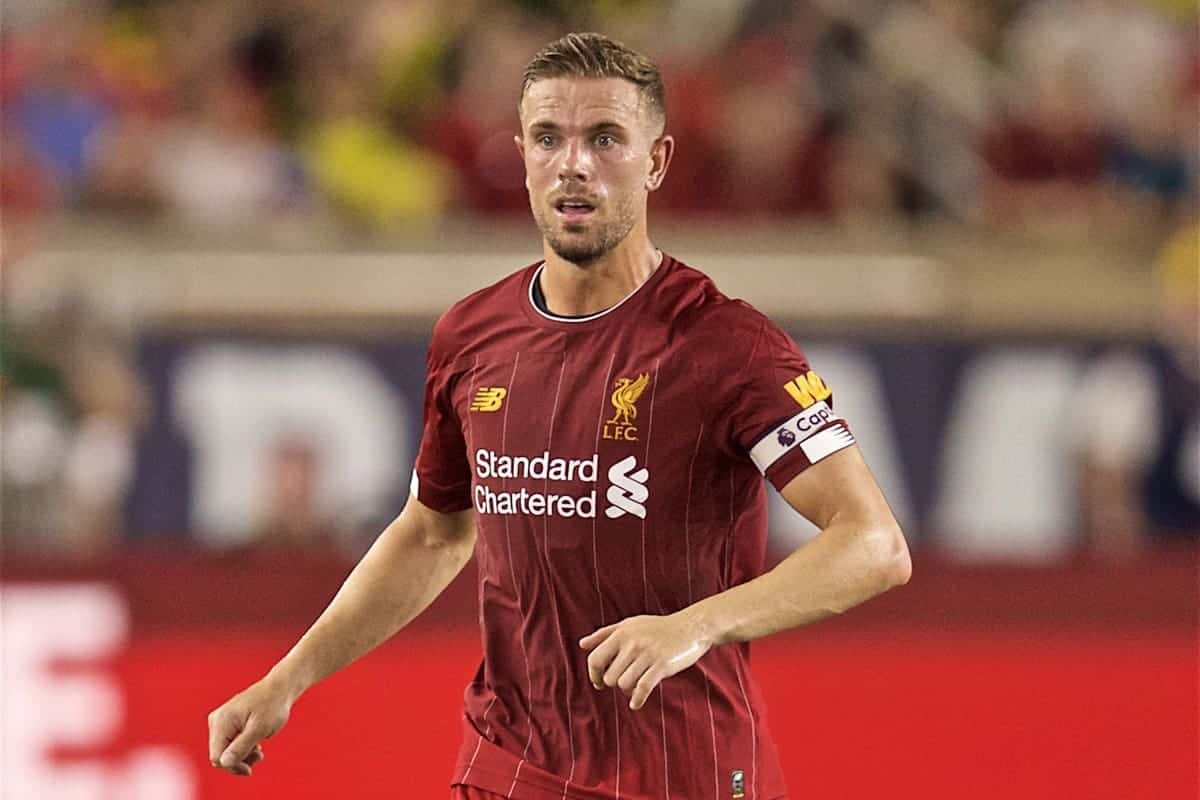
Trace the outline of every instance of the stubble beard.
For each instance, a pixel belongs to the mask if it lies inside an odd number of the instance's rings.
[[[598,222],[588,222],[581,225],[562,225],[556,217],[553,209],[540,208],[533,213],[542,235],[556,255],[571,263],[582,266],[592,264],[617,247],[628,235],[636,223],[637,216],[634,199],[628,199],[616,206],[614,215],[609,220]],[[593,229],[587,233],[588,225]]]

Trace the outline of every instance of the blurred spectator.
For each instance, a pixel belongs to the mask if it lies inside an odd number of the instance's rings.
[[[20,132],[6,125],[0,119],[0,136],[3,140],[3,147],[0,151],[0,267],[5,269],[18,262],[36,248],[46,221],[60,203],[60,192],[51,172],[44,162],[29,148]]]
[[[720,110],[719,77],[705,64],[663,66],[668,119],[667,131],[676,138],[676,147],[666,180],[650,198],[652,206],[668,214],[683,215],[699,213],[713,213],[725,204],[722,196],[724,176],[721,158],[718,114]]]
[[[5,126],[18,134],[37,159],[49,169],[64,200],[73,201],[85,185],[89,153],[94,137],[112,117],[114,109],[101,93],[98,80],[89,60],[95,44],[90,14],[67,11],[52,15],[33,29],[34,33],[20,47],[22,58],[16,63],[7,63],[5,67],[17,69],[24,79],[21,85],[11,88],[4,106]]]
[[[985,148],[994,176],[987,196],[994,221],[999,223],[1052,224],[1060,222],[1087,227],[1100,196],[1110,153],[1090,86],[1081,64],[1066,61],[1054,69],[1038,74],[1025,89],[1024,101],[1004,114],[996,128],[988,134]]]
[[[898,213],[900,204],[898,175],[885,151],[888,145],[864,131],[854,131],[841,135],[829,154],[829,209],[833,219],[840,223],[854,227],[875,226],[888,221]]]
[[[430,115],[421,129],[421,142],[453,163],[461,178],[456,209],[470,213],[527,213],[529,209],[522,160],[512,140],[521,131],[517,109],[521,89],[519,78],[527,61],[554,35],[547,24],[536,18],[527,18],[499,3],[493,11],[465,30],[455,46],[455,74],[444,106]]]
[[[1124,126],[1119,128],[1114,139],[1111,167],[1115,194],[1111,202],[1126,224],[1157,232],[1178,225],[1190,209],[1194,211],[1195,178],[1187,159],[1189,150],[1193,153],[1197,145],[1196,108],[1184,100],[1183,81],[1184,73],[1181,70],[1157,77],[1138,91],[1136,104],[1139,112]]]
[[[372,109],[371,86],[335,56],[325,61],[318,77],[319,117],[307,134],[305,148],[309,170],[317,187],[348,220],[379,230],[397,227],[428,224],[438,219],[447,206],[453,184],[452,172],[441,161],[389,128],[379,113]]]
[[[1159,303],[1157,341],[1143,348],[1102,354],[1090,367],[1079,388],[1073,434],[1079,464],[1081,516],[1088,547],[1100,555],[1113,558],[1132,556],[1155,542],[1175,538],[1200,538],[1200,352],[1196,336],[1200,328],[1200,226],[1192,224],[1179,231],[1162,251],[1157,268]]]
[[[199,112],[179,120],[164,133],[151,157],[151,178],[169,211],[190,222],[208,225],[251,224],[297,203],[298,184],[296,166],[286,148],[271,133],[265,98],[248,79],[230,70],[216,72],[200,89]]]
[[[281,137],[280,112],[273,93],[279,87],[281,40],[271,38],[271,27],[237,20],[229,4],[215,5],[199,16],[184,3],[165,3],[154,13],[127,10],[114,14],[102,36],[98,58],[109,94],[121,112],[97,135],[91,161],[92,187],[95,205],[122,210],[162,210],[187,222],[208,226],[251,225],[303,205],[304,187],[299,163]]]
[[[890,136],[894,141],[879,144],[893,159],[904,210],[913,215],[944,215],[969,222],[981,219],[984,166],[980,151],[980,130],[991,123],[1000,73],[988,60],[996,30],[996,12],[992,5],[974,0],[925,0],[889,6],[879,23],[860,26],[865,30],[842,29],[837,36],[843,55],[839,58],[856,99],[843,112],[860,127],[870,129],[877,139]]]
[[[823,214],[830,212],[829,179],[830,153],[835,133],[824,118],[808,73],[800,70],[785,57],[783,49],[765,42],[748,42],[737,52],[731,53],[723,75],[727,76],[717,126],[721,168],[720,211],[736,210],[749,215]]]
[[[86,196],[89,164],[98,134],[115,113],[91,64],[96,32],[94,16],[71,8],[32,18],[19,43],[5,42],[3,147],[0,151],[0,263],[4,269],[0,292],[0,437],[4,444],[0,475],[0,499],[4,508],[4,546],[47,550],[85,556],[111,545],[122,532],[123,504],[132,474],[133,441],[146,415],[146,394],[130,360],[129,317],[94,298],[46,280],[32,257],[42,247],[45,228],[55,221],[59,207]]]
[[[381,231],[426,226],[440,219],[449,206],[456,182],[453,169],[412,134],[425,108],[439,98],[440,80],[449,30],[453,29],[465,4],[442,8],[427,2],[400,4],[373,1],[361,4],[354,17],[326,34],[340,45],[331,49],[327,42],[300,67],[310,89],[308,114],[299,126],[306,163],[318,191],[346,221],[369,230]]]
[[[528,206],[521,167],[512,147],[518,89],[511,78],[539,46],[567,28],[600,27],[654,53],[667,76],[670,124],[680,143],[670,179],[652,201],[665,212],[879,221],[897,213],[943,212],[972,221],[984,205],[1002,226],[1046,225],[1087,232],[1098,219],[1134,233],[1170,224],[1195,206],[1195,80],[1194,11],[1173,0],[1034,0],[1013,4],[916,0],[858,3],[747,1],[718,9],[692,0],[625,0],[594,5],[510,0],[351,0],[333,7],[308,0],[279,0],[260,7],[229,0],[198,4],[165,0],[150,4],[61,4],[8,33],[2,51],[4,120],[57,183],[57,203],[141,212],[163,210],[200,224],[253,224],[286,215],[328,212],[367,231],[433,224],[451,213],[524,214]]]
[[[346,535],[319,507],[318,487],[323,466],[319,449],[302,436],[286,436],[280,438],[268,454],[260,496],[262,506],[260,515],[248,541],[252,549],[318,553],[335,552],[348,546]]]
[[[1140,0],[1050,0],[1029,3],[1008,29],[1004,54],[1019,91],[1031,98],[1030,115],[990,142],[989,153],[1002,185],[993,196],[1002,219],[1012,219],[1011,211],[1045,211],[1056,204],[1092,203],[1096,176],[1111,177],[1115,196],[1109,198],[1104,222],[1122,224],[1129,231],[1173,225],[1186,201],[1190,179],[1185,157],[1195,140],[1195,113],[1188,113],[1181,87],[1186,71],[1184,28],[1172,24],[1170,18]],[[1014,192],[1013,181],[1026,185],[1038,180],[1044,184],[1053,172],[1056,191]],[[1064,179],[1074,185],[1075,191],[1062,192]]]
[[[114,100],[118,113],[95,138],[90,159],[90,204],[98,209],[147,213],[162,211],[165,200],[156,179],[154,154],[162,143],[165,127],[180,113],[183,102],[177,54],[168,52],[168,42],[151,12],[129,8],[114,14],[103,32],[97,56],[98,68],[107,94]]]
[[[5,271],[3,324],[0,329],[0,427],[4,447],[0,484],[3,490],[5,545],[87,556],[110,546],[122,532],[123,503],[132,477],[134,439],[147,414],[147,394],[131,363],[127,328],[91,298],[61,287],[39,285],[35,274],[14,280],[15,263],[8,263]]]
[[[837,127],[825,114],[810,71],[800,67],[789,56],[789,42],[779,36],[766,34],[739,42],[715,57],[703,70],[718,77],[710,83],[697,77],[684,84],[685,98],[678,111],[680,120],[671,117],[670,126],[680,139],[679,160],[663,189],[662,206],[674,210],[755,216],[830,215],[833,210],[830,184]]]

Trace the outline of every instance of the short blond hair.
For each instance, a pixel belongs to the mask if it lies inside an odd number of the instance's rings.
[[[533,57],[524,70],[521,101],[531,85],[540,80],[564,77],[590,78],[594,79],[617,78],[627,80],[636,86],[643,101],[664,125],[666,120],[665,89],[659,68],[653,61],[621,43],[602,34],[590,33],[569,33],[544,47]]]

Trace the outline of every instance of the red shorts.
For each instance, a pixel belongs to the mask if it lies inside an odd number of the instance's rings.
[[[505,800],[503,796],[474,787],[462,784],[454,784],[451,788],[451,800]]]

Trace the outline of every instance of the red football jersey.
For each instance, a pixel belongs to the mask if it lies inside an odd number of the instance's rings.
[[[712,798],[716,800],[770,800],[786,793],[777,753],[767,729],[764,704],[749,671],[749,644],[714,647],[696,665],[661,683],[643,709],[633,712],[620,689],[594,690],[578,640],[600,627],[640,614],[668,614],[761,574],[766,544],[764,475],[780,488],[808,466],[855,441],[833,410],[830,391],[788,336],[750,305],[723,296],[708,277],[668,256],[642,286],[618,305],[588,317],[565,319],[546,315],[533,302],[532,287],[542,265],[528,267],[454,305],[436,324],[429,353],[423,438],[413,477],[413,491],[424,504],[445,513],[475,507],[484,658],[465,696],[465,736],[453,780],[520,800],[576,798]]]

